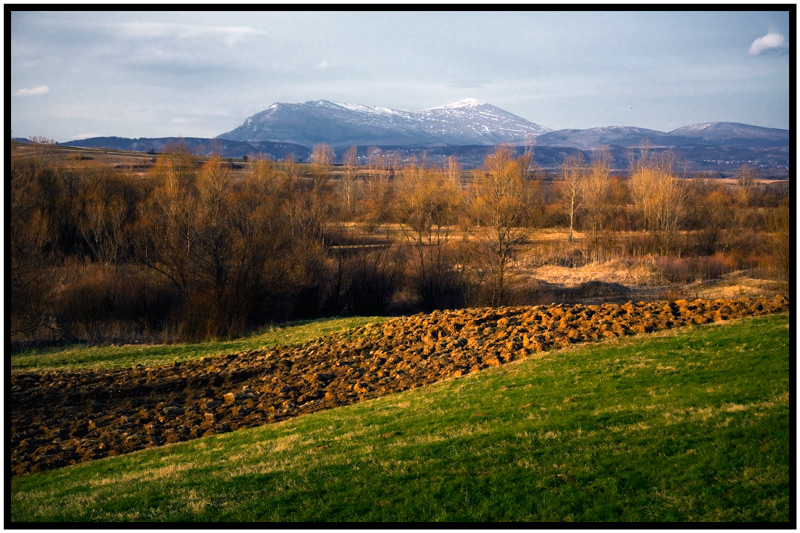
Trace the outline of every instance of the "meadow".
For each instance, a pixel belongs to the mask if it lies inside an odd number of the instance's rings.
[[[791,344],[788,312],[568,347],[443,382],[285,421],[15,478],[10,483],[10,524],[37,522],[512,522],[763,523],[793,528],[792,439],[790,399]]]

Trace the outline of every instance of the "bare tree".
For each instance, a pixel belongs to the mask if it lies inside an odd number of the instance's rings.
[[[387,178],[392,188],[393,193],[396,186],[396,178],[402,165],[402,160],[400,154],[394,149],[383,154],[385,166],[388,172]]]
[[[232,183],[232,176],[229,169],[224,165],[220,157],[214,157],[202,166],[197,179],[198,201],[193,212],[193,225],[194,243],[192,256],[198,269],[220,298],[224,293],[230,270],[229,262],[232,248],[230,194]]]
[[[139,218],[141,222],[138,228],[137,254],[141,262],[170,280],[185,300],[190,296],[192,284],[191,277],[192,261],[190,255],[193,239],[191,222],[194,198],[186,182],[172,164],[156,165],[151,170],[151,175],[158,185],[139,207]]]
[[[525,179],[530,163],[530,155],[525,155],[515,158],[511,147],[502,144],[497,150],[486,158],[483,171],[477,172],[474,183],[472,209],[474,218],[488,230],[487,243],[492,260],[493,280],[491,303],[495,306],[501,305],[505,300],[507,290],[506,273],[514,251],[525,238],[527,231],[525,227],[530,201],[529,191],[526,191]]]
[[[531,172],[535,170],[534,156],[534,152],[536,141],[536,135],[529,133],[525,135],[524,146],[524,155],[528,161],[528,167],[526,170],[526,175]]]
[[[41,186],[46,174],[54,172],[35,152],[32,158],[23,158],[12,153],[8,178],[8,208],[12,216],[7,217],[6,250],[10,257],[7,285],[9,302],[9,328],[11,336],[33,336],[45,323],[47,314],[51,311],[53,302],[64,276],[52,267],[57,258],[56,237],[53,222],[42,201],[55,192]]]
[[[662,254],[667,255],[673,250],[676,240],[678,227],[685,214],[686,202],[686,188],[675,175],[675,164],[674,153],[665,153],[657,157],[645,153],[637,160],[633,160],[630,184],[633,201],[642,216],[646,230],[654,237],[656,246]]]
[[[691,226],[701,253],[711,255],[719,251],[726,252],[729,244],[729,230],[734,219],[733,201],[730,195],[722,185],[708,179],[696,179],[691,181],[687,189],[687,218]]]
[[[461,192],[459,186],[448,174],[447,169],[441,168],[428,168],[414,164],[408,164],[403,169],[397,208],[398,219],[403,223],[406,237],[415,252],[414,279],[424,307],[431,309],[442,306],[451,306],[455,304],[453,290],[456,284],[451,258],[448,253],[449,237],[461,206],[460,201]]]
[[[738,233],[737,237],[741,244],[754,241],[754,229],[756,225],[756,218],[751,207],[754,196],[756,192],[758,180],[760,176],[757,169],[748,165],[744,165],[734,174],[735,184],[733,193],[735,222],[734,223]]]
[[[767,218],[767,229],[771,232],[770,247],[776,264],[777,276],[785,285],[784,288],[788,293],[790,283],[792,279],[793,267],[792,263],[793,253],[792,246],[793,242],[793,237],[791,232],[793,219],[791,211],[789,199],[787,197],[777,208],[773,208]]]
[[[757,182],[760,176],[758,170],[751,166],[745,164],[735,173],[734,178],[736,183],[735,188],[735,193],[734,197],[738,206],[744,208],[748,207],[752,199],[754,193],[757,186]]]
[[[335,155],[331,146],[325,143],[318,143],[313,146],[310,161],[310,169],[313,180],[313,191],[315,196],[321,196],[327,186],[334,161]]]
[[[578,152],[570,156],[563,162],[561,169],[561,175],[562,179],[559,190],[562,202],[569,218],[569,225],[568,240],[571,245],[573,242],[573,230],[576,216],[581,207],[582,209],[584,188],[583,184],[586,177],[586,170],[582,153]]]
[[[28,139],[32,142],[30,143],[45,145],[56,145],[56,140],[42,136],[32,136]]]
[[[463,170],[455,155],[450,155],[447,159],[446,171],[448,179],[458,188],[461,189],[462,185],[462,176]]]
[[[164,181],[172,181],[174,186],[185,187],[192,187],[194,183],[194,179],[196,175],[195,164],[195,159],[192,155],[184,140],[180,139],[176,142],[169,141],[164,148],[163,153],[159,154],[154,165],[150,170],[150,175],[157,180]]]
[[[286,280],[284,265],[288,242],[294,242],[288,235],[289,222],[282,209],[281,185],[278,176],[270,163],[264,160],[253,162],[250,175],[234,188],[232,171],[220,157],[213,157],[199,171],[192,187],[182,186],[175,175],[167,175],[165,181],[156,188],[142,207],[140,229],[142,236],[139,256],[143,262],[172,281],[182,296],[181,313],[175,326],[187,337],[214,337],[240,331],[246,326],[250,313],[259,306],[259,296],[264,297],[265,287],[275,287],[280,279]]]
[[[390,171],[386,155],[377,148],[371,148],[368,155],[368,177],[365,185],[363,203],[364,211],[363,215],[367,230],[371,232],[376,230],[378,224],[388,221],[391,215],[392,195],[392,189],[389,175]]]
[[[593,257],[597,260],[602,245],[601,241],[606,224],[609,210],[610,174],[610,152],[606,149],[602,149],[594,153],[588,171],[582,183],[582,195],[586,212],[586,220],[589,230],[589,241]]]
[[[290,229],[292,238],[294,238],[300,225],[298,221],[300,214],[299,198],[300,194],[298,182],[299,180],[299,165],[291,154],[287,154],[284,158],[281,164],[281,170],[284,177],[283,181],[284,199],[284,211],[288,219]]]
[[[348,219],[352,218],[355,213],[356,191],[356,177],[359,165],[358,155],[356,146],[351,146],[345,153],[343,159],[343,169],[341,187],[341,192],[345,211],[345,215]]]
[[[329,183],[335,155],[331,146],[324,143],[320,143],[313,146],[310,167],[313,183],[310,197],[305,198],[303,217],[303,225],[305,229],[305,234],[310,238],[320,240],[324,246],[325,236],[325,227],[333,212],[334,204],[329,197],[330,189]]]
[[[98,176],[92,180],[91,188],[84,200],[85,204],[83,211],[84,215],[81,220],[80,229],[81,233],[97,259],[104,263],[118,265],[119,251],[123,244],[123,228],[127,218],[128,207],[123,198],[113,194],[109,181]]]

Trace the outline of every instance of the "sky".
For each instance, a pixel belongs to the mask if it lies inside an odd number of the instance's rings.
[[[551,129],[631,126],[669,131],[691,123],[729,121],[788,130],[790,96],[789,11],[781,11],[568,11],[471,11],[464,8],[442,11],[145,11],[146,6],[126,11],[13,11],[10,16],[10,98],[11,134],[15,137],[43,136],[59,142],[97,136],[146,137],[213,137],[238,127],[245,119],[277,102],[294,103],[320,99],[416,111],[474,97]]]

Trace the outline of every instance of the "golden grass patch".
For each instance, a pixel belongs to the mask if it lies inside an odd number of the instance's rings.
[[[653,286],[662,284],[654,265],[646,262],[631,262],[620,260],[611,260],[598,263],[590,263],[581,267],[570,267],[547,265],[531,268],[526,272],[539,280],[549,283],[572,287],[591,281],[600,281],[608,283],[618,283],[624,285]]]
[[[94,479],[89,482],[91,486],[101,487],[99,486],[115,485],[118,483],[124,483],[146,481],[152,481],[173,478],[180,474],[197,466],[192,463],[171,463],[159,468],[144,468],[140,470],[132,471],[128,471],[121,475],[116,474],[110,477],[105,477]],[[169,457],[165,457],[165,460],[174,461],[174,458]]]
[[[191,489],[187,491],[183,490],[179,495],[185,503],[185,504],[190,511],[195,514],[199,514],[205,511],[206,507],[211,503],[209,499],[199,495],[195,489]]]
[[[268,461],[261,461],[257,463],[246,464],[231,468],[227,470],[226,475],[227,477],[232,478],[243,476],[263,475],[271,473],[285,471],[288,467],[290,462],[283,460],[272,460]]]
[[[300,434],[292,433],[283,437],[276,438],[275,440],[270,441],[271,447],[271,452],[281,452],[295,449],[299,446],[306,443],[301,441]]]

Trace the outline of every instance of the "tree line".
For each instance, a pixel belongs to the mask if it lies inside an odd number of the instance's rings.
[[[386,313],[528,302],[516,274],[521,249],[531,249],[537,235],[553,227],[567,230],[558,252],[541,259],[571,266],[623,257],[701,258],[724,257],[737,267],[769,257],[775,274],[788,278],[789,222],[788,198],[775,189],[759,185],[757,171],[743,166],[731,186],[715,180],[684,179],[674,156],[645,149],[632,153],[627,177],[612,173],[608,151],[597,150],[588,162],[579,156],[568,158],[556,174],[535,169],[532,145],[519,155],[511,146],[499,145],[479,169],[464,171],[453,156],[442,165],[372,149],[363,163],[352,147],[337,167],[331,146],[317,144],[307,165],[288,157],[276,162],[256,154],[238,170],[221,157],[199,158],[178,142],[159,154],[145,176],[133,176],[91,161],[80,165],[46,156],[47,146],[24,155],[12,151],[7,246],[10,252],[11,339],[52,337],[73,340],[145,339],[180,340],[234,335],[271,322],[333,315]]]

